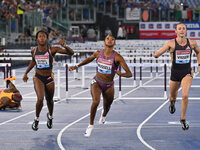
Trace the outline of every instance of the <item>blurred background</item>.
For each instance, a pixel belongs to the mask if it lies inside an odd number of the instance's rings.
[[[200,34],[195,31],[199,29],[199,19],[200,7],[199,9],[200,1],[198,0],[121,0],[0,0],[0,31],[1,45],[6,45],[6,48],[19,47],[26,47],[27,48],[36,44],[35,37],[36,32],[42,28],[46,28],[48,30],[50,39],[49,40],[50,43],[59,37],[61,37],[69,42],[79,42],[103,40],[107,34],[111,34],[120,39],[149,39],[153,38],[160,39],[173,38],[174,28],[173,24],[181,21],[186,22],[187,27],[191,28],[192,32],[190,36],[191,37],[198,39]],[[162,31],[167,33],[160,35]]]
[[[189,31],[188,37],[191,38],[199,39],[200,35],[198,31],[200,28],[199,22],[200,4],[200,0],[0,0],[0,45],[5,45],[5,48],[29,48],[32,46],[36,45],[35,36],[36,32],[42,28],[46,28],[49,33],[49,43],[57,43],[57,39],[61,37],[69,43],[74,42],[98,41],[104,39],[106,35],[111,34],[118,39],[169,39],[175,37],[174,30],[174,25],[178,22],[185,22]]]

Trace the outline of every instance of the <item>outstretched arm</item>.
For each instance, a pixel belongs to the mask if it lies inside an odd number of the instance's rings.
[[[55,53],[59,53],[64,54],[73,55],[74,53],[74,52],[71,48],[67,46],[66,42],[64,40],[60,39],[59,42],[60,45],[66,49],[63,49],[59,47],[54,47],[53,46],[52,51],[53,56]]]
[[[70,71],[74,70],[81,66],[85,65],[91,62],[96,58],[98,57],[100,51],[97,51],[93,53],[93,55],[87,58],[77,65],[75,66],[70,67],[69,70]]]
[[[125,73],[123,73],[119,70],[115,70],[116,73],[120,76],[130,78],[128,77],[132,77],[132,74],[129,68],[124,59],[121,55],[117,53],[116,55],[115,62],[120,64],[125,71]]]
[[[32,53],[32,59],[23,77],[23,81],[26,82],[27,82],[28,78],[27,74],[29,73],[31,69],[35,66],[36,63],[33,57],[34,51],[36,49],[33,49],[31,53]]]
[[[154,57],[157,58],[167,51],[168,50],[170,49],[170,41],[167,41],[162,48],[161,48],[156,52],[154,53]]]

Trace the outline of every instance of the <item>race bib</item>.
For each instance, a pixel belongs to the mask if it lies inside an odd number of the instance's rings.
[[[36,57],[35,55],[36,65],[37,63],[37,68],[41,69],[44,68],[48,68],[50,66],[49,63],[49,55],[37,55]]]
[[[112,61],[110,60],[108,60],[100,58],[98,60],[98,72],[102,73],[103,74],[111,74],[112,68]]]
[[[176,63],[179,64],[183,64],[191,62],[190,61],[190,50],[176,50]]]

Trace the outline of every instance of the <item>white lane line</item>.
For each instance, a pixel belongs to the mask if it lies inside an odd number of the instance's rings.
[[[26,116],[30,114],[35,112],[35,110],[29,112],[14,118],[8,120],[1,123],[0,122],[0,126],[8,123],[18,119]],[[56,104],[58,103],[66,100],[66,98],[64,98],[59,101],[53,103]],[[43,106],[43,109],[47,108],[47,106]],[[81,92],[80,91],[80,93],[81,93]]]
[[[152,150],[154,150],[156,149],[151,146],[145,141],[144,140],[141,135],[141,130],[142,126],[154,116],[163,106],[164,108],[164,104],[165,106],[169,100],[167,100],[158,108],[146,119],[138,126],[137,131],[137,135],[140,141],[147,147]],[[194,75],[194,77],[199,74],[197,73]],[[181,89],[183,88],[179,88],[178,93]]]
[[[61,139],[63,132],[73,125],[84,119],[90,115],[90,113],[87,114],[79,119],[69,124],[62,129],[59,133],[57,137],[57,141],[58,145],[61,150],[65,150],[65,149],[62,144],[61,141]],[[97,111],[103,108],[104,107],[101,107],[97,109]]]
[[[87,114],[79,119],[69,124],[62,129],[59,133],[57,137],[57,141],[58,145],[61,150],[65,150],[65,149],[62,144],[61,139],[62,135],[64,132],[66,130],[73,125],[84,119],[90,115],[90,113]],[[97,109],[97,111],[101,110],[103,107],[101,107]],[[115,101],[121,100],[117,98],[113,101],[117,102]],[[150,82],[151,81],[148,81],[143,84],[146,84]],[[126,92],[123,96],[127,95]],[[152,78],[151,82],[153,80]],[[137,89],[140,87],[136,88]],[[128,93],[130,93],[129,91]]]
[[[35,111],[31,111],[22,115],[19,116],[11,119],[3,122],[1,124],[0,122],[0,126],[13,121],[26,116],[36,111],[34,110]]]
[[[168,124],[177,125],[182,124],[179,122],[176,121],[172,122],[168,122]]]
[[[156,114],[169,100],[167,100],[158,108],[147,118],[138,126],[137,131],[137,135],[140,141],[147,147],[152,150],[155,150],[155,148],[154,148],[148,144],[148,143],[144,141],[141,135],[141,130],[142,126]]]

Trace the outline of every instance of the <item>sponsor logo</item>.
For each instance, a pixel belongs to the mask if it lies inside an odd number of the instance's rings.
[[[141,29],[145,29],[145,27],[146,29],[145,24],[141,24],[140,28],[141,26]]]
[[[173,29],[175,29],[176,28],[176,24],[173,24]]]
[[[142,33],[139,35],[144,36],[158,36],[160,34],[158,33]]]
[[[161,33],[161,36],[175,36],[177,34],[175,33]]]
[[[176,53],[176,55],[183,55],[190,54],[190,50],[177,50]],[[189,47],[188,45],[187,49]]]
[[[170,28],[170,24],[165,24],[165,28],[168,29]]]
[[[49,80],[53,78],[51,76],[47,78],[49,79],[46,80]]]
[[[197,23],[191,23],[187,24],[186,22],[186,27],[188,28],[192,28],[199,29],[200,27],[200,25]]]
[[[190,50],[190,48],[191,47],[187,46],[186,50]]]
[[[195,37],[195,32],[191,32],[190,35],[191,37]]]
[[[162,28],[162,24],[157,24],[157,28],[160,29]]]
[[[154,27],[154,25],[153,24],[149,24],[149,29],[153,29]]]

